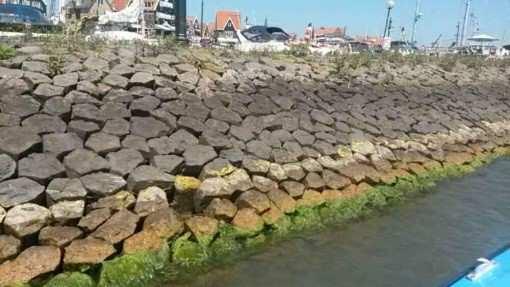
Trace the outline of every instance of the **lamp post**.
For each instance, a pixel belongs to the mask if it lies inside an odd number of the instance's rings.
[[[415,15],[413,23],[413,27],[411,39],[411,44],[413,44],[414,45],[416,41],[415,38],[416,34],[417,24],[422,17],[423,17],[423,13],[420,12],[421,4],[421,0],[417,0],[416,7]]]
[[[387,11],[386,22],[384,31],[383,38],[386,38],[386,36],[389,36],[389,29],[390,21],[391,11],[394,7],[395,5],[395,1],[393,0],[387,0],[386,5],[387,3]]]
[[[175,0],[175,19],[176,37],[178,41],[183,41],[183,42],[187,40],[186,25],[186,0]]]

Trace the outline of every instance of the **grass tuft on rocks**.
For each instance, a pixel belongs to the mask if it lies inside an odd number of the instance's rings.
[[[0,44],[0,60],[6,60],[11,58],[15,56],[16,54],[16,50],[4,44]]]
[[[70,272],[68,273],[63,273],[58,275],[54,277],[45,284],[44,287],[67,287],[71,286],[76,287],[93,287],[97,285],[92,278],[88,275],[83,273],[75,272]]]
[[[167,246],[156,252],[147,252],[129,255],[125,255],[103,263],[101,272],[99,278],[98,287],[133,287],[144,286],[150,283],[158,275],[160,271],[164,270],[168,263],[170,248]]]

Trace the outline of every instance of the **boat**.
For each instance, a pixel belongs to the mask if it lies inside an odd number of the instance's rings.
[[[451,287],[506,287],[510,286],[510,245],[497,251],[497,252],[486,258],[479,258],[476,264],[463,273],[450,283],[444,286]]]

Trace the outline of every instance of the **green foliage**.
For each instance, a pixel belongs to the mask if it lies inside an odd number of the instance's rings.
[[[285,53],[290,55],[296,57],[300,58],[308,56],[310,53],[309,45],[307,44],[298,44],[294,45],[291,45],[289,50],[285,52]]]
[[[6,60],[15,56],[16,54],[16,53],[15,49],[3,44],[0,44],[0,60]]]
[[[101,273],[99,279],[98,287],[134,287],[143,286],[153,281],[156,274],[167,266],[169,257],[169,248],[165,247],[160,252],[146,252],[130,255],[125,255],[103,263]]]
[[[62,55],[51,55],[49,58],[48,67],[50,72],[52,76],[58,75],[63,73],[64,63],[65,65],[65,60]]]
[[[173,242],[172,247],[172,262],[182,267],[188,268],[193,267],[198,267],[203,265],[207,260],[209,256],[207,250],[203,246],[196,242],[190,241],[190,233],[187,233],[182,236],[178,238]]]
[[[69,273],[65,273],[59,274],[47,282],[43,287],[92,287],[96,286],[94,281],[91,277],[86,274],[77,272],[71,272]]]
[[[261,247],[266,243],[267,238],[264,234],[260,234],[256,236],[255,237],[247,238],[244,245],[246,249],[257,249]]]

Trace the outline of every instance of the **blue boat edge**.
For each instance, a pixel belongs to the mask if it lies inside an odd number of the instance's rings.
[[[454,284],[456,284],[470,273],[475,270],[475,268],[480,265],[479,264],[478,262],[472,263],[474,264],[459,272],[454,278],[443,285],[438,286],[441,287],[454,287]],[[491,260],[497,257],[505,252],[510,250],[510,242],[502,247],[484,257]]]

